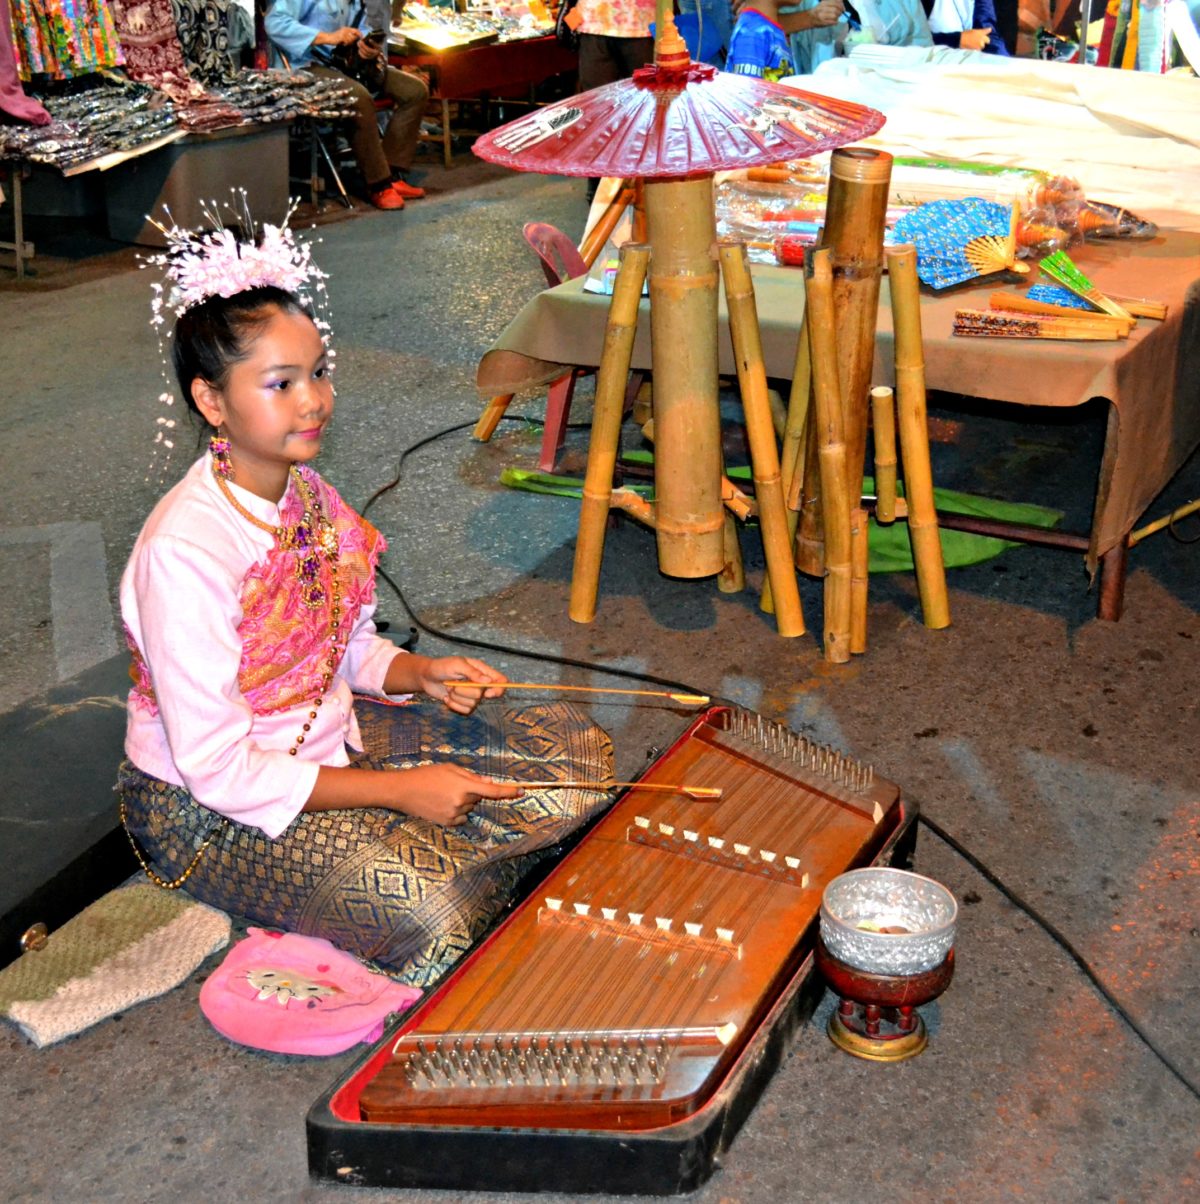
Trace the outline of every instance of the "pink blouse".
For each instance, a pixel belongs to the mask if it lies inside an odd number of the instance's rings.
[[[656,7],[655,0],[578,0],[578,10],[581,20],[579,31],[588,34],[631,38],[650,36],[650,24],[655,20]]]
[[[346,766],[347,747],[362,747],[352,708],[352,690],[381,696],[387,670],[399,650],[374,630],[374,566],[385,545],[383,538],[311,470],[305,470],[338,534],[342,629],[351,631],[332,683],[319,707],[314,707],[330,646],[329,609],[332,590],[328,567],[322,563],[323,604],[310,607],[302,597],[303,580],[296,571],[297,553],[278,550],[274,537],[239,515],[217,488],[207,453],[155,507],[138,537],[120,585],[120,605],[133,660],[125,747],[128,758],[147,774],[187,788],[200,804],[275,838],[287,828],[311,794],[320,765]],[[292,525],[303,511],[298,488],[292,481],[278,506],[232,485],[240,505],[270,525]],[[295,756],[289,754],[306,722],[311,725]]]

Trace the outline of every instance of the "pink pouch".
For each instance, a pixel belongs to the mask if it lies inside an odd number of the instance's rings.
[[[200,989],[200,1008],[215,1029],[230,1040],[255,1048],[282,1053],[318,1055],[338,1054],[358,1042],[372,1042],[382,1034],[386,1016],[405,1010],[422,994],[417,989],[396,984],[383,973],[374,972],[324,939],[249,928],[247,938],[237,943]]]

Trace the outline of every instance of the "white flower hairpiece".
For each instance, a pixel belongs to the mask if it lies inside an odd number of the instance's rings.
[[[313,262],[311,243],[298,241],[288,224],[296,207],[293,201],[279,226],[264,223],[259,233],[244,190],[232,190],[233,198],[222,206],[210,201],[201,209],[208,228],[194,231],[179,226],[165,209],[167,224],[148,218],[165,238],[166,247],[161,253],[141,257],[140,266],[161,269],[164,278],[152,284],[151,324],[158,336],[163,383],[170,384],[166,345],[174,331],[166,326],[168,314],[176,319],[196,305],[216,296],[229,297],[253,289],[271,286],[290,292],[309,306],[315,324],[326,346],[331,370],[336,352],[329,344],[332,330],[328,318],[327,274]],[[160,484],[174,445],[176,422],[169,412],[175,401],[168,387],[158,398],[167,411],[156,418],[155,459],[159,460],[159,447],[165,455],[160,464]],[[241,238],[230,227],[240,230]]]
[[[288,225],[294,206],[287,212],[281,225],[264,224],[258,233],[243,192],[227,208],[227,221],[214,204],[205,206],[204,215],[211,228],[207,230],[187,230],[175,223],[167,210],[170,226],[151,219],[167,241],[166,251],[143,259],[143,265],[162,268],[166,280],[153,286],[151,323],[157,328],[164,326],[168,310],[177,318],[192,307],[214,296],[231,297],[243,291],[270,286],[281,288],[323,309],[326,275],[312,260],[311,245],[299,242]],[[244,232],[241,238],[226,226],[233,224]],[[324,334],[328,328],[327,322],[317,321]]]

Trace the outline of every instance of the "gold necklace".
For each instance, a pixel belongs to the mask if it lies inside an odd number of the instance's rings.
[[[292,526],[274,526],[261,520],[237,501],[225,478],[214,470],[213,475],[220,491],[238,514],[256,527],[272,535],[280,549],[297,552],[296,570],[304,603],[311,609],[316,609],[325,601],[326,595],[320,580],[320,565],[322,557],[329,563],[332,592],[330,615],[330,647],[324,664],[321,686],[311,704],[307,719],[289,751],[289,755],[296,756],[318,714],[337,669],[341,649],[341,587],[338,571],[338,542],[336,528],[323,512],[316,491],[294,464],[289,470],[303,501],[304,510],[300,521]]]

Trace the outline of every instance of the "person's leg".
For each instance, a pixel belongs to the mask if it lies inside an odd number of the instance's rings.
[[[394,101],[395,107],[382,138],[382,149],[392,173],[402,173],[411,167],[419,140],[420,124],[429,100],[429,89],[424,79],[389,66],[382,94]]]
[[[391,188],[391,170],[384,152],[378,128],[376,112],[371,95],[362,85],[336,70],[314,64],[306,68],[315,75],[334,79],[352,93],[355,109],[352,120],[351,145],[358,166],[366,181],[368,193],[375,203],[377,195]]]
[[[621,69],[619,78],[629,78],[635,70],[652,62],[654,57],[654,41],[650,36],[640,38],[615,38],[611,40],[617,44],[614,48],[614,55],[619,63]]]

